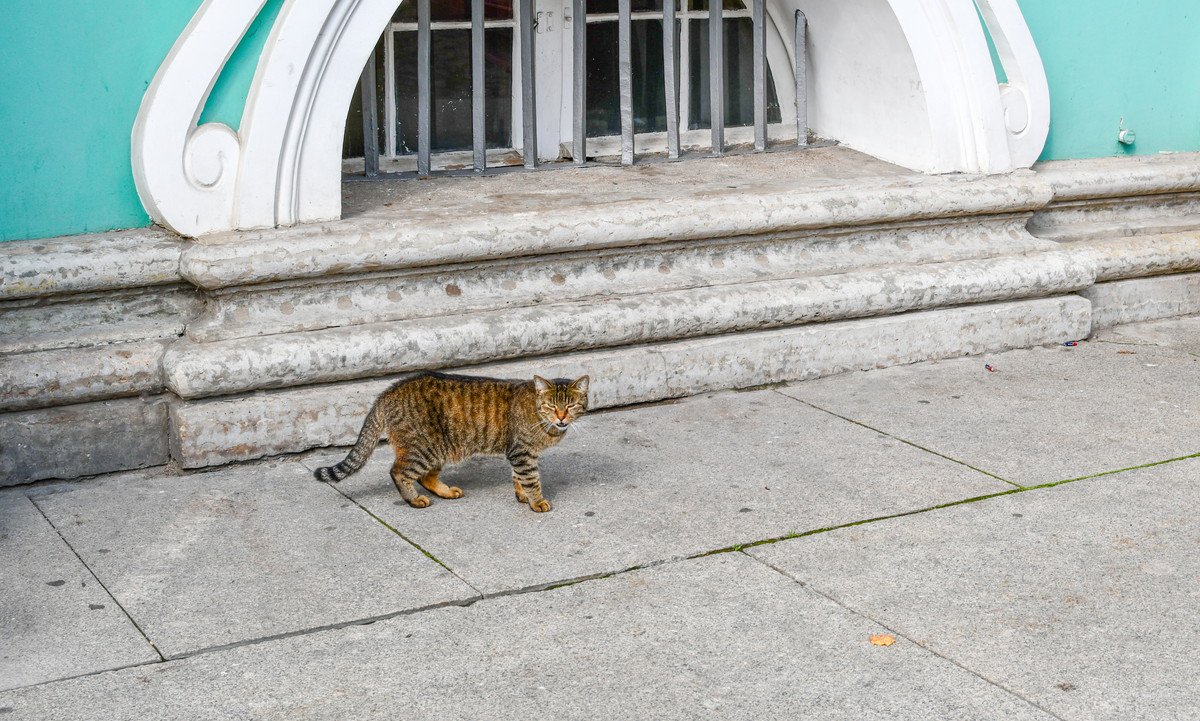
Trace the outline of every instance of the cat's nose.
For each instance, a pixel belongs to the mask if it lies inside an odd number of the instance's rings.
[[[561,422],[567,417],[567,412],[562,410],[556,410],[555,413],[556,418]]]

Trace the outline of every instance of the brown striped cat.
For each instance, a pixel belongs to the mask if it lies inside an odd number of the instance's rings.
[[[589,378],[547,380],[536,375],[533,380],[506,380],[429,372],[398,381],[379,396],[369,412],[357,440],[347,457],[335,465],[318,469],[314,474],[319,481],[338,482],[362,468],[384,433],[396,455],[390,475],[405,502],[418,509],[430,505],[430,498],[415,491],[415,482],[442,499],[462,498],[462,488],[445,485],[439,478],[441,467],[478,455],[504,455],[510,463],[516,499],[536,512],[550,511],[551,505],[543,496],[538,467],[538,454],[560,442],[572,423],[587,411]]]

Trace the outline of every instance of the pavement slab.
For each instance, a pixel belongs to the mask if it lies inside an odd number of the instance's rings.
[[[1200,357],[1200,316],[1185,317],[1140,323],[1121,326],[1102,331],[1094,339],[1107,342],[1135,345],[1147,345],[1178,349]]]
[[[769,391],[713,394],[635,410],[594,414],[579,421],[560,445],[543,455],[541,466],[546,495],[554,505],[551,513],[535,514],[514,498],[509,467],[503,459],[478,459],[446,471],[442,480],[466,491],[463,500],[434,500],[429,508],[413,509],[404,504],[389,478],[392,450],[381,445],[365,469],[334,487],[371,510],[486,594],[526,588],[678,558],[737,544],[927,507],[940,503],[1011,489],[1010,485]],[[346,453],[312,455],[305,461],[312,469],[339,459]]]
[[[881,627],[819,596],[743,554],[729,553],[629,573],[543,592],[487,599],[467,607],[448,607],[362,626],[338,629],[0,695],[7,719],[243,719],[580,719],[811,718],[829,721],[896,721],[936,719],[971,721],[1051,721],[1051,717],[1029,703],[903,639],[888,647],[872,646],[867,639]]]
[[[1197,718],[1197,680],[1200,676],[1200,553],[1200,460],[1192,459],[982,501],[750,549],[749,553],[833,599],[1035,703],[1067,721],[1190,721]]]
[[[291,461],[223,469],[219,472],[173,477],[141,472],[55,488],[32,498],[166,657],[172,657],[204,649],[380,616],[478,596],[475,591],[331,489],[316,482],[301,464]]]
[[[0,493],[0,691],[18,687],[159,660],[159,655],[24,494],[14,491]]]
[[[1075,347],[1039,348],[842,375],[788,386],[779,392],[1022,485],[1036,485],[1176,458],[1200,452],[1200,411],[1194,401],[1194,389],[1200,386],[1200,358],[1178,350],[1147,346],[1132,348],[1111,343],[1081,342]]]

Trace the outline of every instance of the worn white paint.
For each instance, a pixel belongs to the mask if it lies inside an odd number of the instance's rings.
[[[265,45],[238,132],[218,123],[196,124],[213,83],[264,2],[205,1],[160,68],[146,94],[133,131],[133,167],[138,192],[153,220],[189,237],[226,230],[264,228],[338,218],[341,211],[341,150],[346,111],[363,65],[399,2],[392,0],[286,0]],[[812,126],[817,132],[874,155],[921,171],[1001,173],[1031,164],[1042,148],[1048,126],[1048,97],[1043,69],[1015,0],[979,1],[1011,81],[1004,89],[997,84],[973,0],[773,0],[768,4],[775,37],[786,39],[794,10],[803,9],[809,16]]]

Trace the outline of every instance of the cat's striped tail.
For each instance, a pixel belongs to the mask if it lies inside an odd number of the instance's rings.
[[[317,480],[324,482],[338,482],[356,472],[365,464],[376,448],[386,425],[380,403],[376,401],[367,416],[355,444],[345,459],[335,465],[318,468],[314,473]]]

